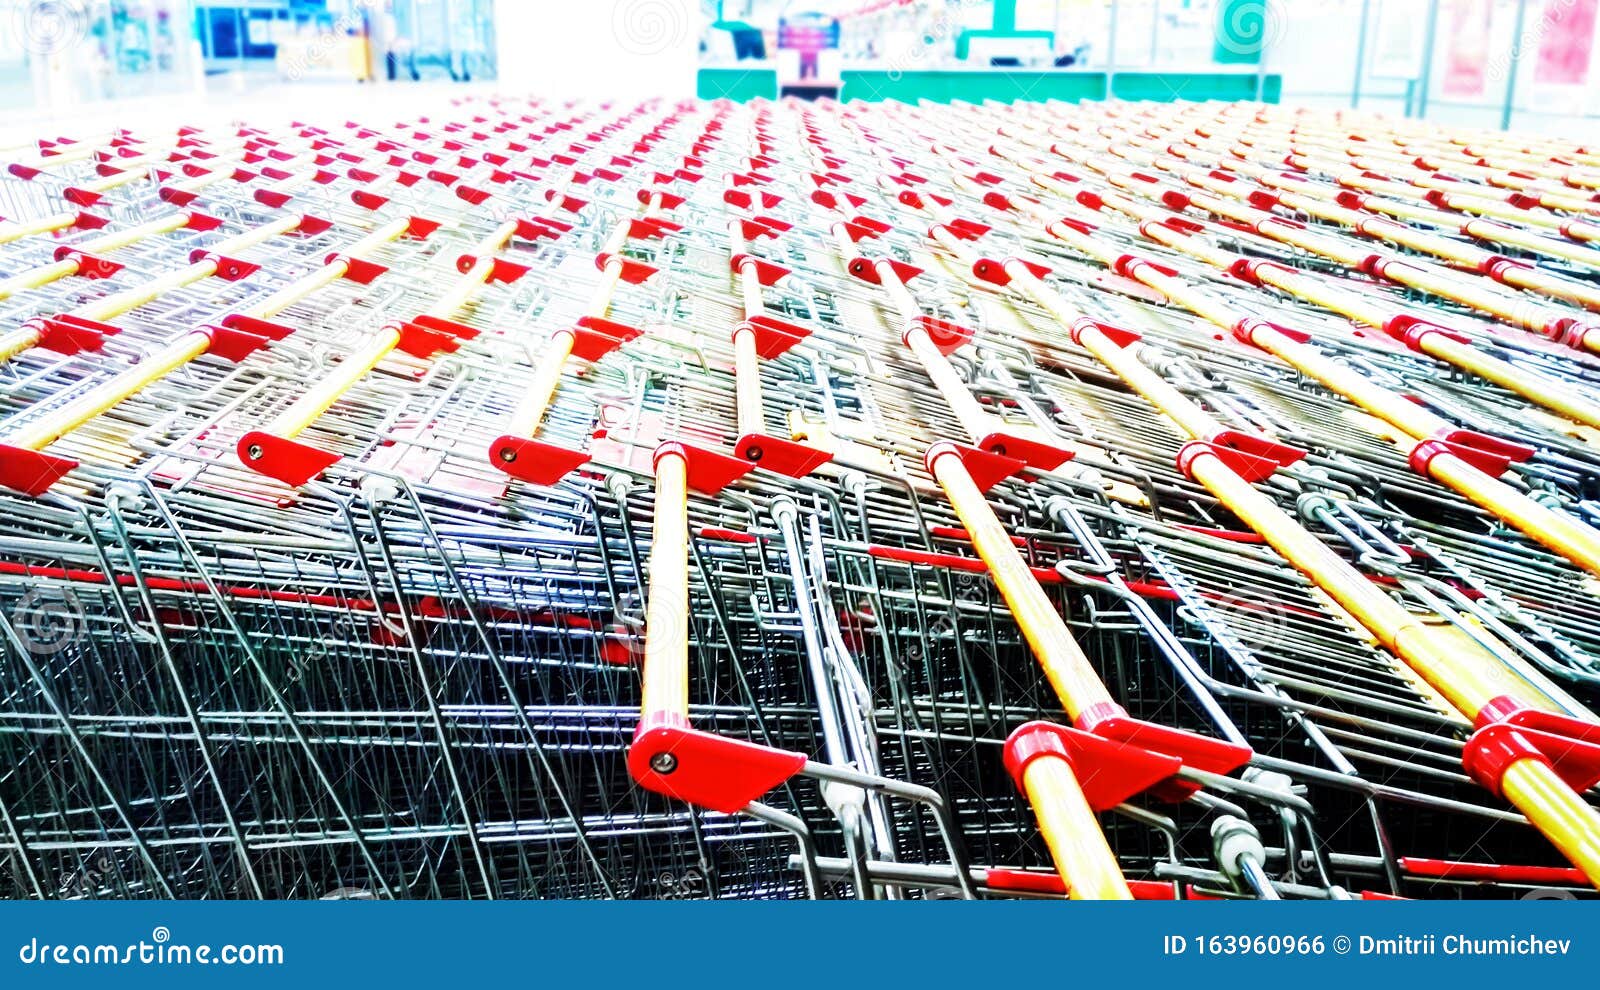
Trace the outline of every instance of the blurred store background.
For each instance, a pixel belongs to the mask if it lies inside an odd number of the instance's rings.
[[[237,101],[325,106],[334,89],[361,86],[404,100],[407,87],[497,89],[581,96],[694,95],[743,99],[784,94],[852,99],[1251,99],[1374,110],[1461,125],[1600,134],[1600,95],[1594,57],[1600,0],[780,0],[94,0],[0,0],[0,111],[47,116],[119,101],[218,106]],[[368,98],[342,89],[339,101]]]

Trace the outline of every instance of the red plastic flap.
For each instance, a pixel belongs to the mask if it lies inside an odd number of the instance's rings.
[[[770,286],[791,274],[791,270],[785,267],[745,253],[739,253],[730,258],[730,266],[733,271],[742,275],[744,266],[748,263],[754,271],[761,285]]]
[[[213,252],[201,250],[191,255],[191,264],[207,260],[215,265],[215,276],[226,281],[238,281],[248,277],[260,270],[259,264]]]
[[[964,240],[975,240],[991,230],[990,226],[971,220],[956,218],[943,225],[958,237]]]
[[[1011,276],[1005,269],[1005,262],[990,258],[981,258],[972,265],[973,275],[979,279],[993,284],[1002,286],[1009,285],[1012,280]]]
[[[735,326],[733,336],[737,335],[743,327],[755,332],[757,354],[764,359],[778,358],[813,332],[808,327],[766,314],[758,314]]]
[[[1037,470],[1046,471],[1052,470],[1076,456],[1076,452],[1039,439],[1026,437],[1001,429],[987,434],[978,440],[977,446],[981,449],[994,454],[1021,460],[1028,466]]]
[[[103,198],[102,194],[79,187],[68,187],[61,193],[68,202],[78,206],[87,207],[98,204]],[[13,173],[19,166],[12,165]]]
[[[44,453],[30,449],[0,444],[0,486],[34,497],[44,494],[61,478],[77,466],[77,461]]]
[[[961,348],[971,341],[973,335],[971,330],[953,322],[922,314],[910,321],[902,331],[902,343],[908,342],[911,334],[919,330],[925,334],[941,354],[948,355]]]
[[[223,327],[244,331],[252,335],[274,341],[283,339],[294,333],[294,327],[240,314],[230,314],[220,322]]]
[[[857,215],[849,221],[854,224],[872,231],[877,236],[888,232],[893,229],[892,225],[863,215]],[[856,203],[857,207],[863,204]]]
[[[345,255],[336,254],[329,257],[326,262],[331,264],[337,261],[342,261],[346,267],[342,277],[361,285],[367,285],[390,269],[386,266],[366,260]]]
[[[398,339],[395,345],[396,349],[419,358],[427,359],[441,352],[454,352],[460,346],[457,338],[449,333],[431,328],[414,321],[408,321],[401,324],[398,329]]]
[[[1462,344],[1472,344],[1471,339],[1465,335],[1416,316],[1403,314],[1390,318],[1381,328],[1385,334],[1404,344],[1413,351],[1422,352],[1422,342],[1428,336],[1437,334]]]
[[[1306,452],[1292,446],[1276,442],[1258,435],[1231,429],[1223,429],[1207,439],[1214,445],[1218,445],[1236,450],[1254,457],[1270,460],[1280,467],[1287,467],[1306,457]]]
[[[295,487],[302,485],[339,460],[339,455],[327,452],[309,445],[261,431],[250,431],[240,438],[236,448],[240,460],[246,467]]]
[[[1172,778],[1182,769],[1183,763],[1179,758],[1150,751],[1141,747],[1107,739],[1077,728],[1041,721],[1023,724],[1008,737],[1004,746],[1005,765],[1019,789],[1023,790],[1027,768],[1038,758],[1057,758],[1066,761],[1071,767],[1086,801],[1094,811],[1106,811]]]
[[[46,350],[67,355],[74,355],[86,351],[98,351],[102,349],[105,337],[122,332],[118,327],[65,314],[52,317],[45,317],[29,322],[38,329],[37,346]]]
[[[158,189],[158,197],[164,201],[180,207],[187,206],[199,198],[198,193],[173,186],[163,186]]]
[[[1569,716],[1522,707],[1476,730],[1463,748],[1463,765],[1471,777],[1496,794],[1500,794],[1504,772],[1509,766],[1523,759],[1537,759],[1548,764],[1563,781],[1580,793],[1600,782],[1600,725]]]
[[[659,188],[639,189],[637,196],[639,203],[648,206],[653,198],[660,197],[660,208],[670,210],[675,209],[683,204],[686,199],[682,196]]]
[[[795,478],[804,477],[832,459],[833,454],[790,439],[771,436],[759,433],[749,433],[741,436],[735,446],[735,456],[750,462],[765,470]]]
[[[95,255],[87,253],[68,247],[57,249],[56,256],[57,260],[73,259],[76,263],[75,275],[91,280],[95,280],[107,278],[122,270],[124,266],[120,263]]]
[[[640,284],[656,274],[657,269],[645,263],[606,252],[601,252],[595,259],[596,267],[603,272],[614,259],[620,266],[621,270],[620,276],[622,280],[631,284]]]
[[[485,279],[485,284],[513,283],[528,273],[530,266],[495,257],[491,261],[490,270]],[[480,260],[479,256],[471,254],[461,254],[457,260],[457,269],[464,274],[470,271]]]
[[[755,465],[740,458],[680,441],[670,441],[657,448],[654,457],[658,462],[662,456],[675,455],[683,458],[686,463],[687,484],[690,489],[706,495],[716,495],[728,485],[749,473]]]
[[[806,755],[695,730],[679,715],[651,715],[641,720],[628,753],[628,767],[634,780],[647,789],[697,806],[727,813],[737,812],[801,771],[807,761]]]
[[[489,191],[479,188],[463,184],[456,187],[454,191],[456,196],[471,205],[480,205],[493,196]]]
[[[1512,463],[1521,463],[1530,460],[1537,452],[1534,447],[1492,435],[1458,427],[1452,427],[1439,432],[1434,437],[1460,446],[1472,447]]]
[[[1418,444],[1408,456],[1408,464],[1418,475],[1429,476],[1431,462],[1440,455],[1452,456],[1493,477],[1505,474],[1511,463],[1524,461],[1533,456],[1535,450],[1526,446],[1469,430],[1453,428]]]
[[[208,325],[201,328],[201,332],[206,334],[210,342],[206,353],[236,363],[253,353],[266,347],[271,343],[269,339],[237,328],[215,325]]]
[[[1215,774],[1226,774],[1249,762],[1253,754],[1250,747],[1176,728],[1129,717],[1118,705],[1108,705],[1101,709],[1092,708],[1081,713],[1076,721],[1077,728],[1116,743],[1180,759],[1183,765]],[[1185,797],[1196,788],[1181,784],[1188,792],[1181,795]]]
[[[1251,346],[1261,346],[1254,341],[1254,334],[1263,329],[1273,330],[1298,343],[1309,343],[1311,339],[1310,335],[1269,321],[1251,317],[1247,317],[1238,321],[1231,329],[1232,335],[1241,343]]]
[[[531,438],[506,435],[496,439],[489,447],[489,461],[496,467],[515,478],[537,485],[553,485],[589,460],[588,453],[567,447]]]
[[[743,238],[750,241],[760,237],[769,237],[776,238],[779,234],[792,229],[792,225],[786,222],[767,217],[745,218],[740,221]]]
[[[587,361],[597,361],[624,344],[637,338],[643,333],[639,328],[601,317],[585,316],[576,321],[576,325],[568,331],[574,338],[571,351],[574,356]]]
[[[682,230],[682,225],[662,218],[650,217],[641,217],[630,220],[627,237],[641,239],[651,239],[662,238],[668,234]]]
[[[840,221],[839,226],[845,231],[846,235],[852,243],[858,243],[865,239],[875,238],[878,234],[869,227],[850,221]]]
[[[389,198],[367,189],[358,189],[351,192],[351,200],[357,205],[369,211],[374,211],[389,203]]]
[[[1022,471],[1028,465],[1022,460],[973,447],[948,441],[940,441],[930,446],[925,455],[925,464],[930,474],[934,474],[933,468],[936,461],[943,456],[954,455],[961,460],[969,476],[980,491],[986,492],[1001,482]]]
[[[310,214],[301,214],[300,223],[295,227],[296,232],[305,236],[315,236],[325,232],[333,227],[333,222],[325,218]]]
[[[904,283],[921,274],[921,269],[897,260],[886,259],[872,260],[858,255],[848,263],[849,274],[875,285],[882,285],[882,275],[879,265],[887,265],[899,281]]]
[[[1246,482],[1252,483],[1264,480],[1272,476],[1280,466],[1277,461],[1266,457],[1257,456],[1234,448],[1201,440],[1195,440],[1184,444],[1179,450],[1176,459],[1176,465],[1185,476],[1193,479],[1192,468],[1193,461],[1202,454],[1211,453]]]
[[[1087,318],[1081,318],[1073,323],[1069,329],[1069,333],[1073,342],[1082,346],[1082,334],[1089,330],[1097,331],[1117,347],[1124,348],[1142,339],[1142,335],[1130,330]]]
[[[516,237],[526,241],[536,241],[542,238],[558,239],[561,233],[550,226],[541,218],[525,218],[517,221]]]

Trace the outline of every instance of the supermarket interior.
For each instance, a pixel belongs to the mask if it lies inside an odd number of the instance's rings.
[[[1250,99],[1329,108],[1349,107],[1461,125],[1554,133],[1595,123],[1600,89],[1589,84],[1595,12],[1584,0],[1321,0],[1315,3],[1255,0],[605,0],[556,8],[542,0],[4,0],[8,22],[0,38],[0,112],[89,110],[108,101],[313,103],[336,87],[419,84],[585,95],[660,95],[774,99],[781,94],[866,100],[1099,99]]]

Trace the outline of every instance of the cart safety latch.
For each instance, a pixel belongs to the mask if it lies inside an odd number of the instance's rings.
[[[87,351],[100,351],[106,337],[120,333],[121,329],[112,325],[67,314],[60,314],[53,317],[44,317],[29,322],[38,332],[37,346],[46,350],[67,355],[74,355]]]
[[[592,362],[597,361],[623,345],[639,337],[643,331],[630,325],[602,317],[585,316],[579,318],[574,326],[567,331],[573,336],[572,354],[580,359]]]
[[[1082,346],[1081,338],[1083,333],[1089,329],[1097,330],[1119,348],[1125,348],[1143,339],[1141,333],[1087,318],[1082,318],[1073,322],[1069,328],[1069,336],[1075,344]]]
[[[771,286],[791,274],[791,269],[746,253],[734,254],[730,261],[730,267],[733,272],[743,274],[744,265],[750,265],[761,286]]]
[[[589,455],[583,451],[533,438],[503,435],[490,444],[489,459],[493,465],[508,475],[533,484],[545,486],[553,485],[588,461]]]
[[[634,780],[648,790],[698,806],[725,813],[737,812],[798,773],[808,760],[805,755],[701,731],[690,727],[685,719],[676,715],[651,715],[641,720],[628,751],[628,768]]]
[[[1231,333],[1235,340],[1248,346],[1260,347],[1254,336],[1262,330],[1272,330],[1298,343],[1309,343],[1312,338],[1307,333],[1280,325],[1273,322],[1252,317],[1247,317],[1236,322],[1230,329]]]
[[[1409,466],[1418,474],[1428,477],[1429,466],[1435,457],[1445,454],[1456,457],[1492,477],[1497,477],[1506,472],[1511,464],[1525,462],[1537,452],[1529,446],[1467,429],[1453,427],[1440,431],[1437,435],[1418,444],[1408,456]]]
[[[923,331],[941,354],[948,355],[964,346],[972,340],[973,334],[970,329],[953,322],[922,314],[909,321],[902,330],[901,338],[903,343],[909,344],[909,337],[916,329]]]
[[[258,430],[246,433],[239,440],[236,450],[241,461],[253,470],[298,488],[338,461],[339,455],[293,440]]]
[[[812,333],[811,328],[780,318],[765,314],[759,314],[750,317],[735,327],[733,337],[744,331],[754,332],[757,352],[761,358],[770,360],[781,356]]]
[[[1471,340],[1467,336],[1419,317],[1403,314],[1394,317],[1385,322],[1381,329],[1389,336],[1414,351],[1421,352],[1423,340],[1431,335],[1439,335],[1461,344],[1471,344]]]
[[[124,266],[120,263],[106,258],[69,247],[63,247],[56,252],[56,261],[71,259],[76,263],[75,275],[90,280],[97,280],[107,278],[121,271]]]
[[[657,269],[645,263],[620,256],[615,256],[608,252],[602,252],[596,256],[595,263],[597,268],[603,272],[615,260],[620,266],[620,279],[631,284],[640,284],[656,274]]]
[[[1076,456],[1076,451],[1058,445],[1043,439],[1027,436],[1005,428],[987,433],[977,441],[977,448],[990,453],[1023,461],[1026,466],[1039,471],[1053,470]]]
[[[1022,471],[1027,465],[1023,460],[948,441],[941,441],[929,447],[925,455],[925,464],[930,474],[934,473],[933,467],[936,461],[943,456],[958,456],[975,485],[984,492]]]
[[[1009,285],[1013,278],[1005,269],[1013,262],[1020,262],[1034,277],[1042,279],[1050,275],[1052,270],[1044,264],[1017,258],[1008,258],[1001,260],[981,257],[972,267],[973,274],[979,279],[1001,286]]]
[[[1525,759],[1535,759],[1550,766],[1558,776],[1576,791],[1582,793],[1600,782],[1600,725],[1568,716],[1510,704],[1497,707],[1491,701],[1492,718],[1475,731],[1464,746],[1462,762],[1469,776],[1496,795],[1502,795],[1504,773],[1511,765]],[[1503,708],[1512,709],[1501,715]]]
[[[77,466],[77,461],[26,448],[0,444],[0,486],[34,497],[44,494],[61,478]]]
[[[767,471],[795,478],[803,477],[832,460],[833,454],[792,439],[771,436],[763,433],[747,433],[740,437],[735,446],[735,456]]]
[[[686,481],[689,488],[704,495],[716,495],[729,485],[750,472],[756,465],[738,457],[679,441],[670,441],[658,447],[654,455],[655,460],[672,453],[686,461]]]

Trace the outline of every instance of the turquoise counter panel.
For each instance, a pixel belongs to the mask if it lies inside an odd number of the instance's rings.
[[[1108,98],[1106,74],[1098,72],[1050,71],[1002,71],[936,70],[901,72],[882,70],[847,70],[842,73],[841,99],[870,101],[895,100],[906,102],[925,100],[936,102],[997,100],[1004,102],[1052,99],[1073,102]],[[1112,80],[1110,96],[1121,99],[1163,101],[1256,100],[1257,76],[1253,73],[1168,73],[1118,72]],[[759,98],[776,99],[778,92],[777,73],[771,69],[700,69],[696,91],[702,99],[727,98],[742,102]],[[1260,99],[1271,104],[1280,101],[1282,85],[1281,74],[1262,75]]]
[[[716,99],[725,98],[740,102],[747,102],[758,98],[777,99],[778,85],[776,70],[768,68],[701,68],[697,77],[697,96],[702,99]]]
[[[1112,84],[1112,95],[1117,99],[1159,101],[1256,100],[1257,75],[1250,73],[1148,73],[1128,72],[1115,74]],[[1279,103],[1282,85],[1281,75],[1267,73],[1261,77],[1261,101],[1269,103]]]
[[[923,100],[945,103],[955,100],[976,101],[990,99],[1008,102],[1051,99],[1074,101],[1103,99],[1106,94],[1104,74],[1089,72],[1005,71],[984,72],[935,70],[898,73],[880,70],[847,70],[842,73],[842,100],[877,101],[890,99],[908,102]]]

